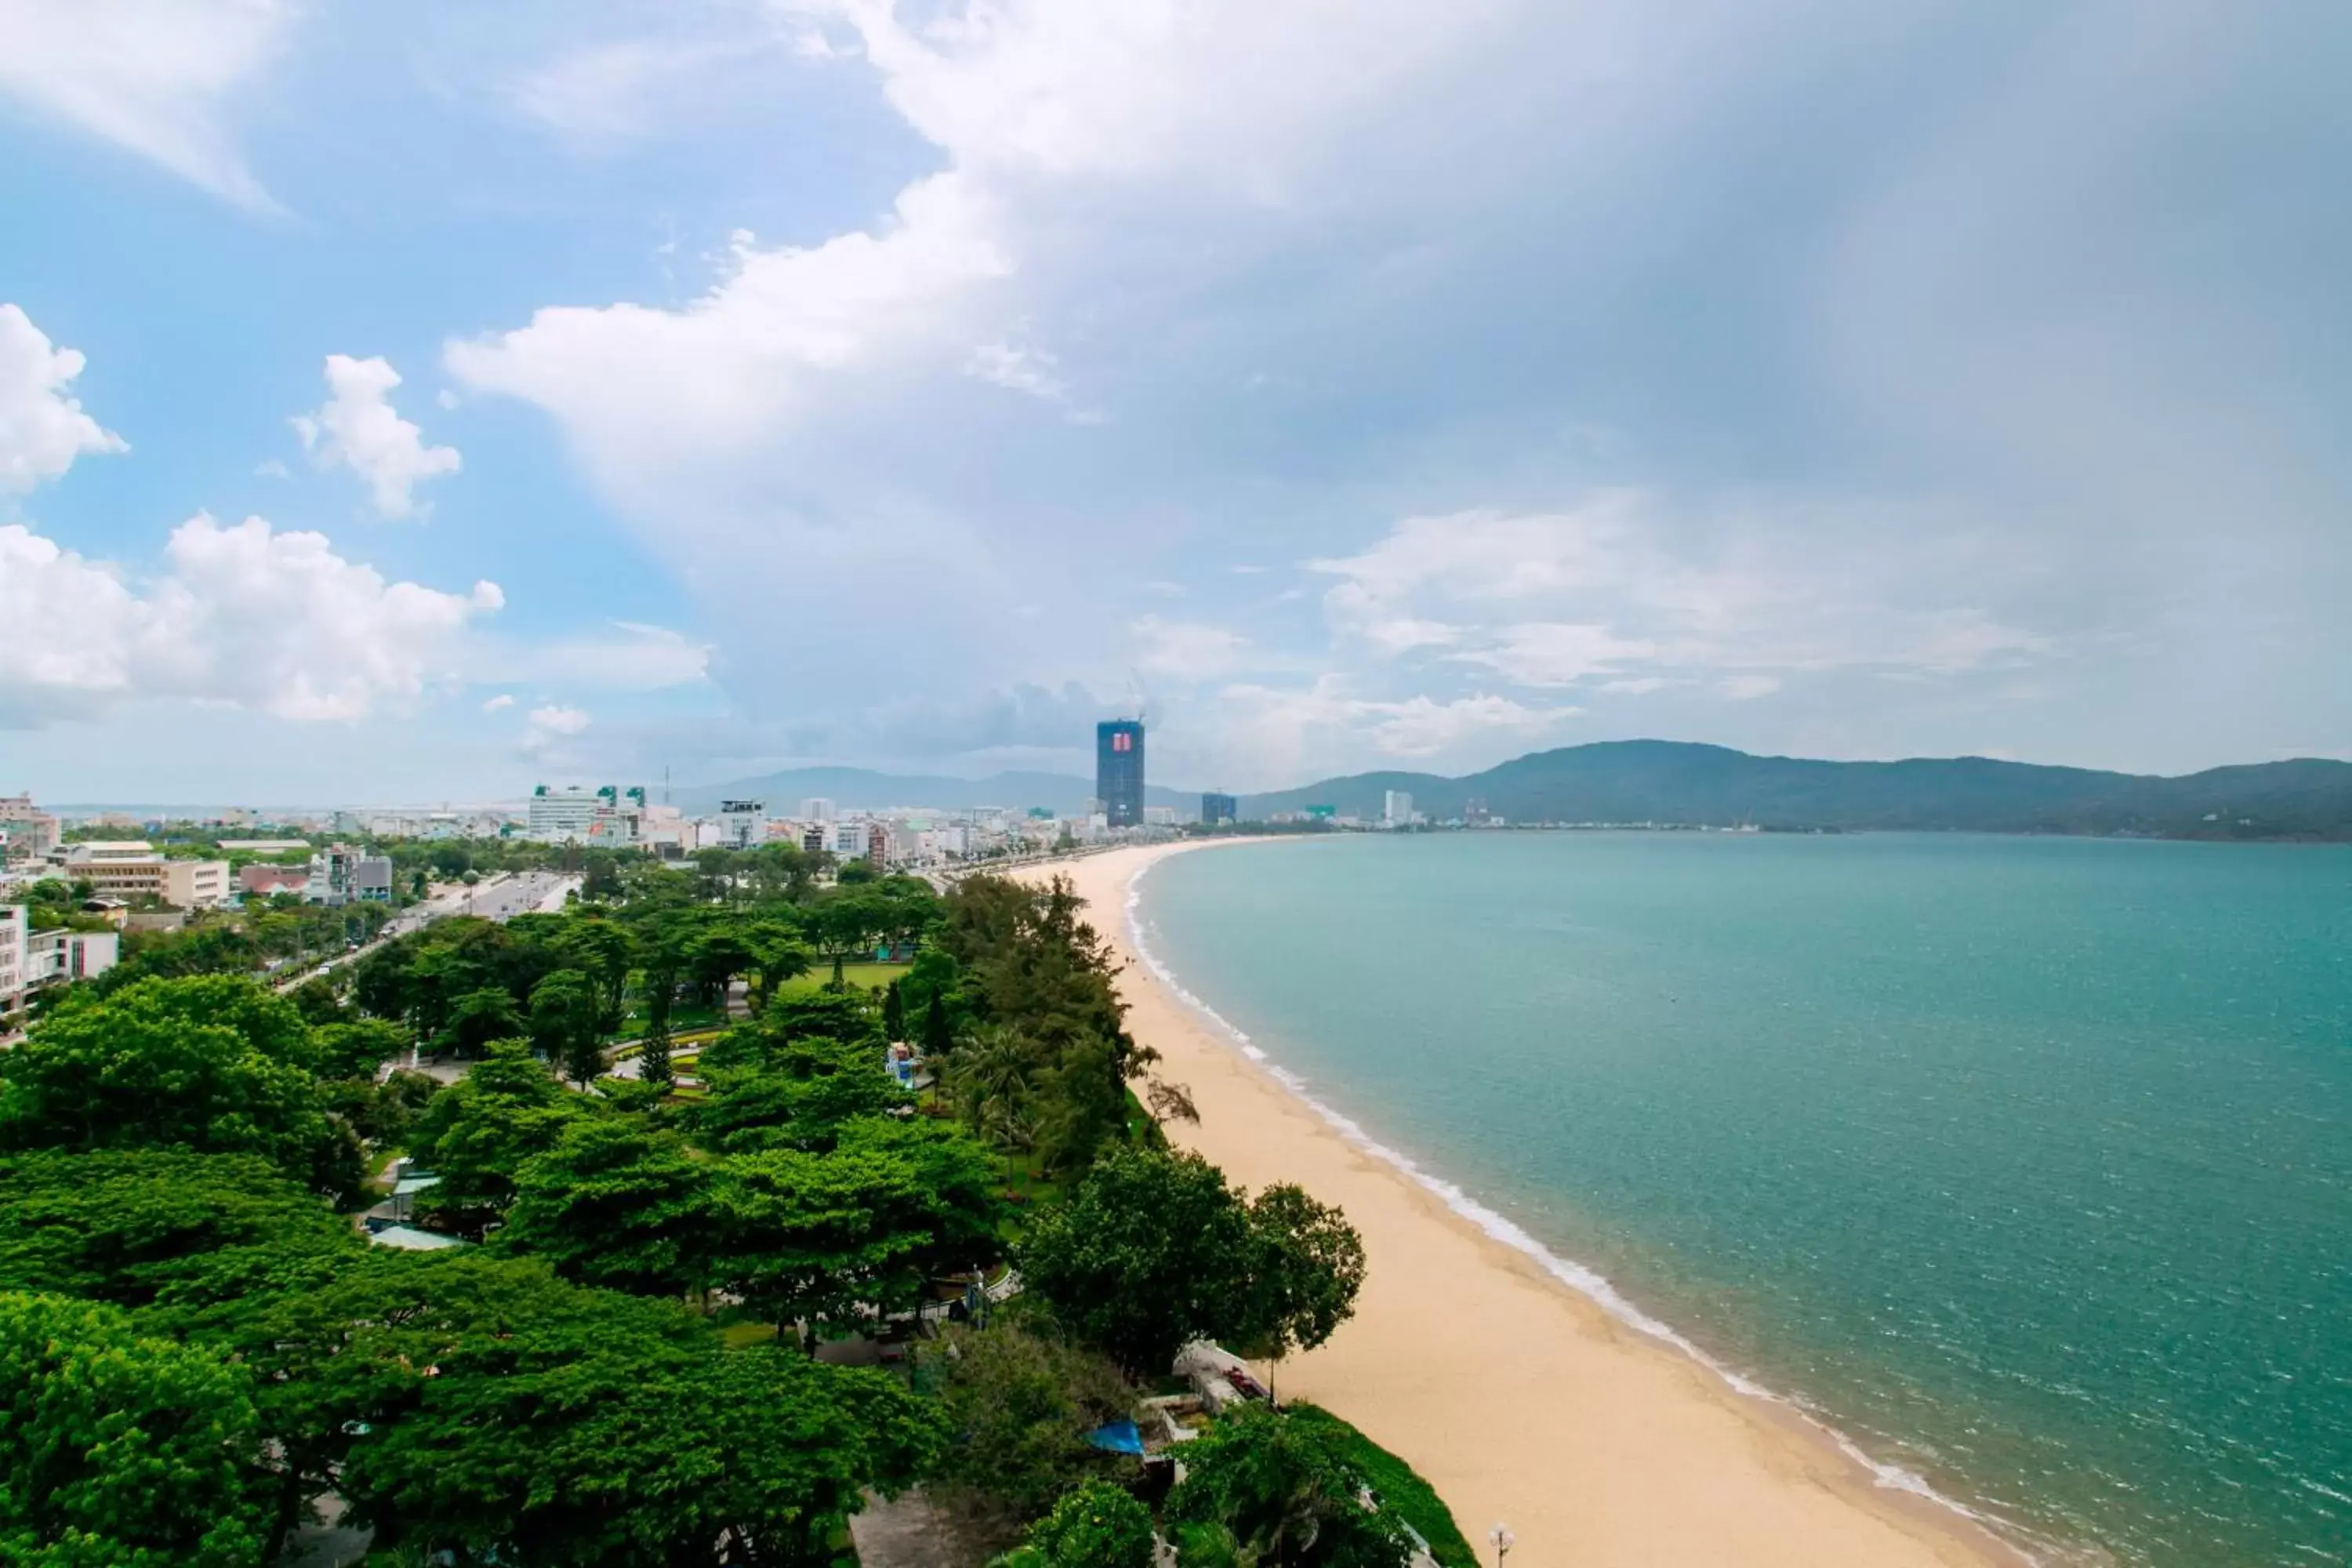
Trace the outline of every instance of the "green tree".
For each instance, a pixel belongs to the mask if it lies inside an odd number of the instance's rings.
[[[1323,1343],[1351,1314],[1366,1272],[1362,1241],[1338,1206],[1322,1205],[1296,1184],[1281,1184],[1265,1188],[1250,1205],[1252,1328],[1247,1348],[1278,1363],[1294,1349],[1312,1349]]]
[[[1167,1499],[1166,1513],[1173,1522],[1222,1528],[1235,1544],[1239,1568],[1398,1568],[1409,1556],[1411,1542],[1393,1515],[1364,1506],[1367,1479],[1349,1458],[1342,1434],[1331,1425],[1295,1420],[1262,1405],[1249,1405],[1223,1418],[1184,1450],[1186,1478]]]
[[[746,946],[751,958],[753,981],[751,1001],[754,1011],[763,1011],[772,1002],[779,987],[809,973],[814,961],[811,950],[800,941],[797,928],[778,921],[765,921],[753,925],[746,933]]]
[[[71,1153],[47,1152],[0,1158],[0,1289],[71,1294],[129,1308],[143,1308],[160,1300],[206,1300],[236,1294],[290,1258],[324,1254],[344,1258],[365,1248],[350,1227],[321,1201],[262,1158],[147,1149]]]
[[[982,1328],[958,1327],[948,1331],[946,1346],[926,1363],[942,1370],[940,1404],[958,1441],[943,1451],[932,1481],[986,1500],[1024,1522],[1050,1510],[1055,1499],[1085,1480],[1100,1477],[1117,1462],[1088,1441],[1088,1435],[1103,1424],[1125,1416],[1134,1408],[1136,1391],[1107,1358],[1006,1320]]]
[[[330,1022],[313,1029],[317,1073],[325,1079],[371,1079],[385,1063],[405,1053],[413,1043],[407,1030],[399,1025],[382,1019]]]
[[[1038,1216],[1018,1258],[1026,1281],[1071,1331],[1139,1376],[1164,1376],[1182,1345],[1193,1339],[1229,1337],[1254,1326],[1250,1287],[1252,1235],[1243,1197],[1228,1185],[1222,1172],[1197,1155],[1121,1148],[1109,1151],[1088,1173],[1066,1203]]]
[[[645,1296],[679,1296],[700,1283],[708,1268],[706,1254],[715,1228],[710,1208],[709,1166],[694,1160],[676,1137],[646,1130],[618,1117],[574,1119],[550,1149],[525,1161],[515,1177],[516,1196],[497,1239],[502,1247],[546,1258],[564,1279]]]
[[[380,1083],[368,1077],[327,1081],[322,1087],[329,1109],[362,1139],[377,1149],[403,1147],[421,1111],[443,1087],[439,1080],[421,1072],[394,1071]]]
[[[584,1089],[603,1071],[602,1011],[585,973],[563,968],[541,979],[530,994],[530,1027],[533,1045],[566,1076]]]
[[[716,1564],[730,1535],[740,1559],[787,1568],[816,1568],[829,1559],[828,1535],[870,1489],[887,1494],[907,1486],[929,1462],[940,1441],[936,1413],[883,1373],[820,1364],[771,1347],[726,1352],[696,1318],[673,1305],[569,1287],[527,1264],[473,1256],[429,1261],[365,1309],[360,1350],[366,1363],[387,1370],[368,1392],[368,1435],[353,1443],[342,1482],[358,1518],[377,1527],[379,1542],[522,1563],[627,1568],[642,1563]]]
[[[225,975],[144,981],[103,999],[74,999],[48,1014],[18,1047],[0,1054],[0,1149],[183,1148],[201,1152],[255,1153],[323,1193],[353,1191],[361,1176],[357,1152],[348,1132],[330,1121],[313,1070],[318,1059],[308,1030],[293,1005],[249,980]]]
[[[945,997],[936,992],[929,999],[923,1013],[922,1047],[925,1055],[933,1058],[943,1058],[954,1048],[955,1039]]]
[[[612,920],[582,916],[568,921],[554,943],[571,965],[593,980],[600,1014],[600,1027],[608,1033],[620,1027],[626,982],[637,957],[637,944],[628,931]]]
[[[666,1089],[673,1084],[675,1077],[672,1062],[672,1043],[668,1020],[668,1007],[666,998],[655,1015],[649,1017],[641,1039],[638,1055],[640,1079],[647,1084]]]
[[[1039,1568],[1150,1568],[1154,1561],[1154,1535],[1150,1510],[1122,1488],[1099,1480],[1087,1480],[1063,1497],[1047,1516],[1037,1522],[1029,1532],[1024,1552],[1013,1554],[1008,1564]]]
[[[203,1349],[141,1336],[120,1310],[60,1297],[0,1292],[0,1561],[68,1568],[251,1568],[264,1543],[263,1507],[251,1482],[256,1422],[247,1375]]]
[[[470,1213],[470,1224],[481,1225],[513,1200],[516,1175],[528,1159],[554,1146],[570,1121],[590,1112],[558,1086],[521,1041],[503,1041],[462,1080],[433,1097],[413,1131],[414,1154],[441,1180],[433,1192],[434,1205]]]
[[[483,985],[455,997],[446,1006],[446,1018],[433,1040],[436,1053],[476,1058],[487,1053],[493,1041],[524,1037],[529,1028],[510,993],[500,985]]]
[[[885,990],[883,1011],[883,1025],[886,1040],[895,1043],[908,1039],[906,1007],[898,982],[894,979]]]
[[[624,889],[619,873],[617,855],[606,850],[591,850],[583,857],[581,895],[583,900],[608,900],[619,897]]]
[[[685,1112],[688,1123],[708,1145],[740,1152],[776,1146],[821,1151],[831,1147],[840,1125],[855,1119],[877,1116],[909,1104],[909,1096],[881,1068],[878,1052],[868,1044],[811,1036],[795,1040],[736,1040],[732,1050],[707,1050],[702,1063],[711,1093]]]
[[[721,1163],[718,1199],[723,1217],[714,1279],[782,1331],[803,1322],[811,1331],[803,1342],[813,1353],[819,1323],[843,1324],[861,1320],[869,1307],[898,1300],[932,1235],[904,1223],[923,1205],[915,1173],[908,1163],[883,1152],[824,1154],[779,1149],[727,1157]]]
[[[705,930],[689,943],[687,952],[687,975],[697,990],[698,999],[707,1005],[724,1005],[734,979],[755,969],[759,958],[746,936],[733,928],[721,926]]]

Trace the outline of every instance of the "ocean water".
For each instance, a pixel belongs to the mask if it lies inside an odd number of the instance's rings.
[[[1958,837],[1502,833],[1307,839],[1172,857],[1146,874],[1132,915],[1153,960],[1314,1099],[1622,1311],[1681,1339],[1727,1373],[1799,1402],[1903,1484],[1918,1485],[2023,1531],[2045,1561],[2189,1568],[2352,1563],[2352,849]]]

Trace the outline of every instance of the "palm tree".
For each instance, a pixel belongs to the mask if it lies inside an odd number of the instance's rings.
[[[1006,1145],[1003,1139],[1017,1140],[1011,1146],[1025,1149],[1033,1144],[1035,1133],[1034,1078],[1039,1064],[1034,1042],[999,1024],[980,1027],[948,1060],[949,1089],[963,1121],[978,1134]]]

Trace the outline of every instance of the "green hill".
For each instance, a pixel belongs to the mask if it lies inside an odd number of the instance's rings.
[[[1243,800],[1243,815],[1255,819],[1327,804],[1341,814],[1378,819],[1386,790],[1410,791],[1415,809],[1438,821],[1460,816],[1474,804],[1511,823],[1742,826],[1790,830],[1907,829],[2267,839],[2352,840],[2352,764],[2316,759],[2225,767],[2174,778],[2036,765],[1971,757],[1858,763],[1757,756],[1721,747],[1653,740],[1599,743],[1534,753],[1462,778],[1408,773],[1361,773]]]

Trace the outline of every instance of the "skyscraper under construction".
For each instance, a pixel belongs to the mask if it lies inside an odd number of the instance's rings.
[[[1101,800],[1108,826],[1114,828],[1140,826],[1144,820],[1145,785],[1145,729],[1140,720],[1116,720],[1097,723],[1097,796]]]

